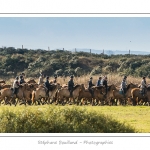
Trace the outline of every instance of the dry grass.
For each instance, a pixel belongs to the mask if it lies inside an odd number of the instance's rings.
[[[109,74],[108,76],[107,74],[108,82],[109,86],[110,84],[114,84],[119,87],[123,78],[123,76],[121,76],[114,74]],[[85,76],[78,77],[74,77],[74,83],[76,84],[80,84],[82,83],[86,85],[84,86],[88,86],[88,82],[90,77],[90,75],[83,75]],[[130,83],[131,82],[139,85],[141,82],[142,78],[138,77],[128,76],[127,81],[127,83]],[[67,84],[70,79],[70,77],[65,77],[67,78],[62,77],[58,77],[57,81],[62,85],[65,84]],[[93,77],[93,84],[95,84],[96,85],[98,78],[101,76],[103,77],[104,75],[96,75],[91,77]],[[8,84],[13,84],[14,79],[12,78],[11,78],[5,82]],[[146,80],[148,85],[149,82],[150,84],[150,79],[148,78]],[[26,81],[30,80],[32,78],[25,78]],[[38,78],[34,78],[36,82],[38,82]],[[50,80],[53,80],[52,76],[51,78],[50,76]]]

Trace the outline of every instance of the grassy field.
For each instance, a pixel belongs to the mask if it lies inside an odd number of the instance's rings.
[[[148,106],[116,106],[104,106],[100,107],[88,107],[86,108],[90,111],[93,110],[106,115],[111,116],[115,119],[119,121],[119,122],[126,123],[124,124],[129,125],[136,129],[138,132],[143,133],[150,133],[150,107]]]
[[[3,133],[60,133],[150,133],[150,107],[146,106],[106,106],[65,106],[46,105],[42,106],[0,106],[0,132]]]

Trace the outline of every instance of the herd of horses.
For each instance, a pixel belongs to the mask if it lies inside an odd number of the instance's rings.
[[[22,104],[29,105],[36,105],[53,104],[57,105],[59,104],[63,105],[67,104],[88,105],[96,106],[95,105],[134,105],[132,106],[140,105],[144,105],[144,104],[149,106],[150,100],[150,87],[147,87],[146,91],[148,91],[143,95],[141,92],[140,88],[135,84],[131,83],[127,85],[127,92],[124,94],[120,92],[119,88],[113,84],[112,85],[108,85],[107,90],[107,94],[104,86],[93,86],[92,88],[94,93],[93,97],[90,92],[87,88],[86,88],[84,84],[79,84],[75,85],[73,90],[72,97],[70,97],[70,93],[68,89],[67,85],[61,85],[58,83],[51,83],[52,87],[48,94],[47,95],[47,90],[45,86],[43,85],[38,85],[34,79],[32,79],[27,82],[20,85],[18,89],[18,93],[14,96],[12,86],[4,83],[6,82],[2,80],[0,82],[0,104],[8,105],[15,105],[15,106],[19,103],[21,106]]]

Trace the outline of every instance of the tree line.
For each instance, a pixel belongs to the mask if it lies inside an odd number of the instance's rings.
[[[72,74],[76,76],[80,76],[88,74],[92,75],[103,74],[107,74],[114,73],[122,75],[130,75],[136,77],[140,77],[145,76],[150,77],[150,55],[128,55],[130,54],[122,55],[110,55],[110,56],[103,54],[94,54],[86,52],[73,52],[65,50],[40,50],[42,49],[35,50],[29,49],[31,50],[25,49],[16,49],[13,47],[4,47],[0,49],[0,59],[1,57],[0,65],[0,77],[14,77],[23,71],[27,77],[38,77],[40,72],[47,75],[52,76],[56,75],[59,76],[68,76]]]

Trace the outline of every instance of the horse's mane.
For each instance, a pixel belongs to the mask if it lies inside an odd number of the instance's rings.
[[[78,88],[80,85],[78,84],[74,86],[74,90]]]
[[[92,87],[97,89],[100,90],[105,87],[101,85],[102,86],[94,86]]]
[[[127,91],[129,89],[132,83],[131,83],[127,85]]]
[[[111,88],[113,86],[114,86],[116,90],[116,88],[114,84],[111,85],[109,85],[107,89],[109,92]]]
[[[131,83],[127,85],[127,91],[131,86],[131,84],[135,86],[136,89],[136,85],[132,83]]]
[[[148,85],[147,90],[150,90],[150,85]]]
[[[32,80],[35,84],[36,83],[35,79],[31,79],[25,83],[30,83]]]

